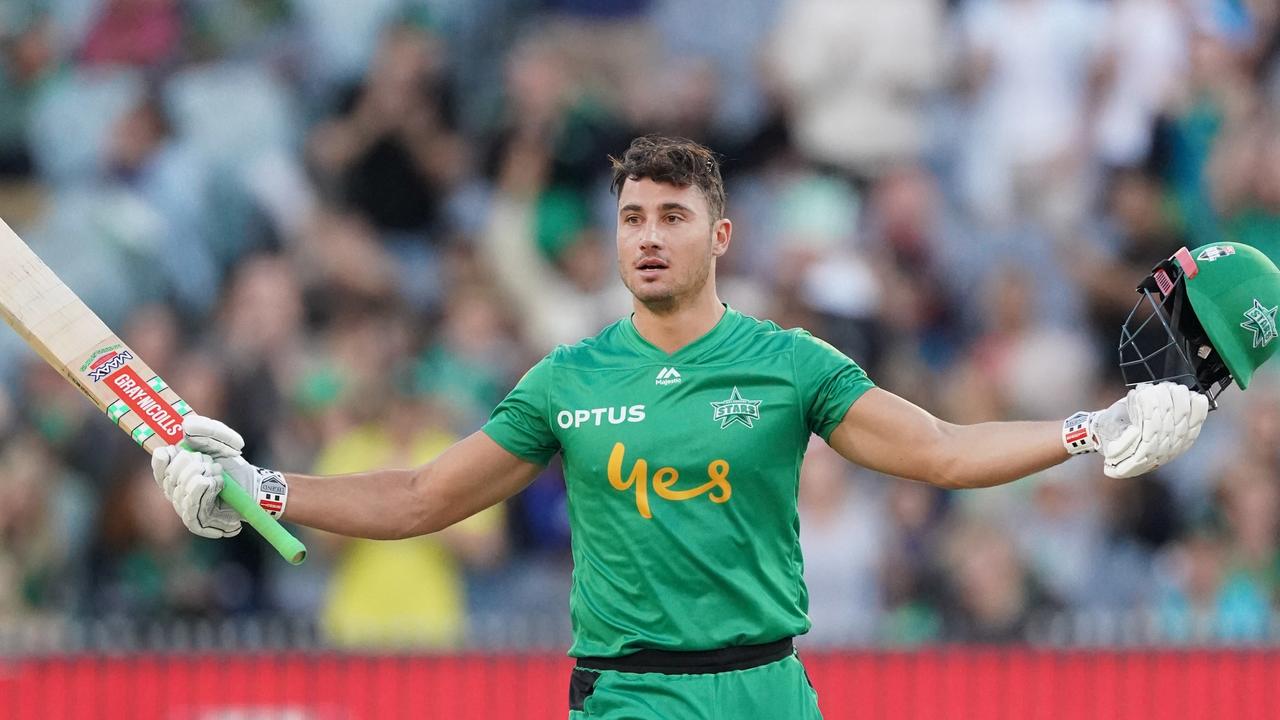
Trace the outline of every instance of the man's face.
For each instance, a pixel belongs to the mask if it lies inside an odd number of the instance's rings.
[[[635,180],[627,179],[620,192],[617,238],[619,272],[625,285],[638,301],[655,310],[672,310],[687,298],[693,298],[706,287],[714,265],[714,258],[723,254],[729,245],[731,226],[727,219],[713,219],[702,191],[694,185],[678,186],[646,179]]]

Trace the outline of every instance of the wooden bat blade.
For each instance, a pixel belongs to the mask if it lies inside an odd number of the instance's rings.
[[[183,441],[182,418],[193,410],[74,293],[70,290],[4,221],[0,219],[0,316],[41,356],[149,453],[161,447]],[[296,564],[305,559],[305,548],[231,479],[224,476],[225,486],[220,497],[231,505],[289,561]]]
[[[44,360],[84,393],[101,409],[105,410],[108,403],[103,395],[92,390],[85,379],[71,370],[78,358],[92,355],[94,349],[120,343],[118,338],[30,249],[4,221],[0,219],[0,315]]]

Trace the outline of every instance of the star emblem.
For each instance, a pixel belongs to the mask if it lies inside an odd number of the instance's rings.
[[[1244,312],[1247,321],[1239,325],[1253,333],[1253,348],[1257,349],[1266,346],[1277,337],[1277,311],[1280,310],[1280,306],[1265,308],[1255,297],[1252,307]]]
[[[759,406],[762,402],[758,400],[750,400],[743,398],[736,385],[732,390],[730,397],[724,401],[710,403],[713,407],[713,420],[721,422],[721,429],[725,429],[734,422],[738,422],[749,428],[753,428],[753,421],[759,418]]]

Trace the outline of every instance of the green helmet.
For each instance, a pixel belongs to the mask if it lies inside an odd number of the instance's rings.
[[[1280,307],[1280,270],[1265,254],[1250,246],[1238,243],[1220,243],[1201,247],[1192,252],[1198,272],[1187,273],[1186,286],[1191,304],[1210,341],[1241,389],[1246,388],[1253,374],[1277,349],[1277,311]]]
[[[1120,365],[1128,384],[1168,380],[1183,383],[1208,395],[1212,402],[1233,381],[1242,389],[1246,388],[1255,370],[1279,348],[1277,314],[1280,309],[1280,269],[1265,255],[1249,245],[1225,242],[1202,246],[1189,252],[1185,247],[1157,266],[1137,289],[1143,295],[1122,328],[1120,348]]]

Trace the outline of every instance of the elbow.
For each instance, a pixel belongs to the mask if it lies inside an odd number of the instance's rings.
[[[962,475],[951,469],[941,469],[930,476],[925,482],[941,489],[948,490],[956,490],[969,488],[971,486]]]
[[[431,464],[407,472],[405,495],[404,500],[397,509],[395,522],[386,524],[388,531],[387,537],[378,539],[397,540],[410,538],[433,533],[443,529],[446,525],[437,513],[432,513],[432,508],[439,508],[440,504],[432,500],[429,479]]]
[[[948,490],[964,489],[970,487],[969,472],[966,467],[964,449],[959,447],[958,426],[939,420],[936,424],[936,435],[932,445],[933,451],[927,455],[925,476],[921,479],[933,486]]]
[[[964,489],[968,486],[962,475],[953,468],[943,466],[932,471],[925,477],[921,479],[928,484],[941,489],[948,490]]]
[[[937,487],[949,490],[958,490],[986,488],[1016,479],[1017,475],[1009,475],[1002,469],[982,459],[981,439],[970,426],[962,426],[939,421],[938,438],[934,445],[935,451],[930,454],[928,482]]]

